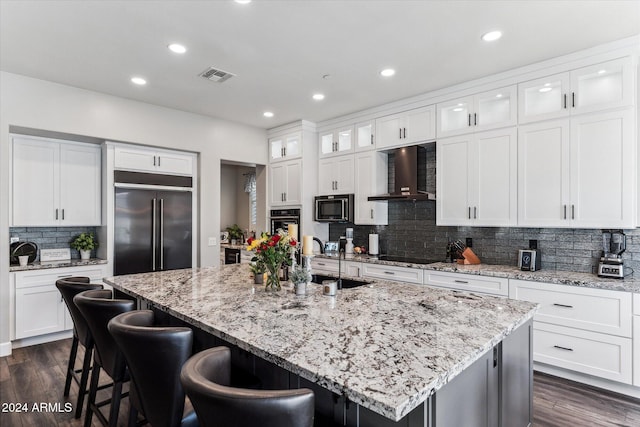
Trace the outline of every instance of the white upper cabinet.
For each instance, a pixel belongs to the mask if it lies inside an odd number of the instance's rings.
[[[352,154],[319,160],[318,179],[318,190],[320,195],[341,194],[349,194],[354,193],[355,188],[354,181],[354,155]]]
[[[302,153],[301,132],[298,132],[280,137],[276,137],[269,139],[269,149],[271,162],[273,162],[292,159],[301,157]]]
[[[12,179],[11,191],[12,209],[11,226],[92,226],[101,225],[101,147],[93,144],[67,142],[38,138],[15,136],[12,140]]]
[[[366,150],[370,150],[375,148],[375,120],[370,120],[372,121],[368,121],[356,124],[355,129],[356,134],[355,135],[355,150],[358,151]]]
[[[114,152],[114,168],[118,170],[126,170],[138,172],[145,172],[161,174],[182,175],[192,176],[193,172],[194,157],[193,155],[136,146],[116,146]]]
[[[371,150],[365,152],[355,153],[355,194],[354,223],[357,225],[387,225],[388,221],[388,205],[387,201],[368,201],[368,197],[387,193],[387,186],[388,182],[387,175],[388,168],[387,163],[388,154]]]
[[[519,197],[518,220],[519,226],[590,228],[632,228],[637,225],[634,207],[637,202],[637,192],[635,182],[636,166],[631,109],[597,113],[572,118],[520,126],[518,145]]]
[[[577,69],[570,72],[562,73],[533,80],[519,84],[519,123],[524,123],[567,116],[632,105],[633,101],[633,71],[630,58],[624,58]]]
[[[435,139],[435,105],[428,106],[376,119],[376,133],[377,137],[376,148],[381,149],[404,146]]]
[[[437,132],[438,137],[450,136],[516,125],[517,120],[516,85],[481,93],[437,104],[438,117]]]
[[[354,130],[353,126],[349,126],[322,133],[320,133],[320,156],[326,156],[344,154],[353,151],[353,138]]]
[[[437,141],[437,176],[436,221],[437,225],[511,226],[517,223],[517,134],[515,126],[510,128],[448,138]]]
[[[270,202],[271,206],[284,206],[297,205],[301,204],[302,196],[302,189],[301,185],[302,175],[302,159],[296,159],[285,162],[279,162],[269,166],[270,172]]]

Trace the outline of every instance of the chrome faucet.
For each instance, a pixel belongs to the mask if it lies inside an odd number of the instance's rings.
[[[337,289],[342,289],[341,268],[341,262],[343,256],[346,262],[346,254],[345,245],[342,244],[344,239],[344,243],[346,243],[346,239],[340,236],[340,240],[338,254],[338,268],[339,266],[338,272]]]

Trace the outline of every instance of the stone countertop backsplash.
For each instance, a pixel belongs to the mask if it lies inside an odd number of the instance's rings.
[[[419,264],[380,260],[376,257],[365,255],[347,255],[345,260],[355,262],[363,262],[402,267],[417,268],[429,270],[476,275],[550,283],[581,287],[594,288],[640,293],[640,276],[631,275],[623,279],[607,278],[599,277],[595,274],[578,272],[551,270],[542,270],[533,272],[523,271],[514,266],[485,264],[473,265],[467,265],[455,263],[440,262],[427,264]],[[318,258],[337,259],[337,254],[316,254]]]
[[[92,258],[88,260],[72,259],[57,261],[40,262],[38,261],[31,263],[25,266],[14,265],[10,266],[9,272],[14,272],[34,270],[58,268],[72,267],[96,265],[107,264],[107,260],[95,258]]]

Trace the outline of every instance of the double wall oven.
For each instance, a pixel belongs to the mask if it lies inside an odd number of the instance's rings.
[[[298,224],[298,236],[295,236],[296,240],[301,242],[300,237],[301,230],[300,219],[300,209],[275,209],[270,211],[270,232],[272,235],[277,232],[278,229],[281,229],[287,232],[289,224]]]

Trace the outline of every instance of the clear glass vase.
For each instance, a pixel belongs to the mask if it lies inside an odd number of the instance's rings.
[[[267,265],[267,278],[265,286],[265,291],[279,291],[281,288],[281,281],[279,273],[280,273],[280,264],[276,265]]]

